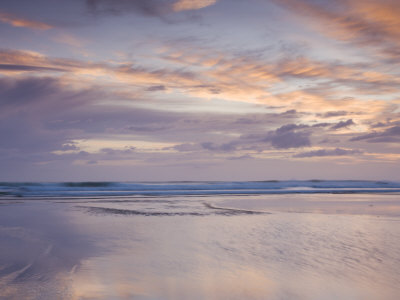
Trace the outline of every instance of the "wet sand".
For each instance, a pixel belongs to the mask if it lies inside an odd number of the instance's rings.
[[[221,196],[191,197],[187,196],[149,197],[138,196],[128,197],[4,199],[0,200],[0,299],[272,299],[371,299],[396,300],[400,292],[400,240],[399,195],[335,195],[322,195],[301,195]]]

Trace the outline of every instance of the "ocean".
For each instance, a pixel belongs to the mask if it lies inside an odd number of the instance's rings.
[[[0,196],[5,196],[10,195],[14,196],[45,197],[68,196],[93,196],[97,195],[102,196],[159,195],[198,195],[243,194],[281,194],[304,193],[377,193],[400,192],[400,183],[387,181],[358,181],[354,180],[332,181],[319,180],[297,181],[280,181],[273,180],[269,181],[237,182],[193,182],[189,181],[179,182],[74,182],[52,183],[26,183],[8,182],[0,183]]]
[[[283,300],[336,299],[397,300],[400,290],[400,183],[387,181],[335,181],[312,180],[304,181],[212,182],[76,182],[54,183],[0,183],[0,299],[260,299]]]

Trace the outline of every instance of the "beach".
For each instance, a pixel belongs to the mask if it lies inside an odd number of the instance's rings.
[[[0,0],[0,300],[400,300],[400,0],[264,0],[260,1],[184,0]]]
[[[397,192],[333,193],[230,193],[206,193],[186,192],[166,193],[119,193],[114,188],[113,195],[104,195],[113,189],[97,187],[76,187],[74,196],[60,190],[53,192],[26,192],[18,197],[11,193],[0,197],[0,299],[272,299],[371,299],[396,300],[400,291],[400,196]]]

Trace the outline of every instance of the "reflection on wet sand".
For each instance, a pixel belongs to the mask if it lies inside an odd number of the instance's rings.
[[[399,219],[391,214],[390,208],[397,201],[385,196],[362,198],[349,194],[344,202],[340,195],[334,195],[328,199],[306,198],[317,209],[319,201],[329,203],[318,208],[325,213],[289,213],[280,211],[283,202],[290,209],[288,198],[282,198],[281,207],[276,198],[236,197],[218,197],[196,198],[176,197],[168,200],[120,202],[105,198],[94,201],[80,200],[57,202],[37,199],[20,204],[3,206],[0,215],[0,299],[241,299],[299,300],[318,299],[338,299],[393,300],[398,299],[400,279],[400,234]],[[376,203],[390,212],[386,215],[327,214],[325,209],[336,203],[351,211],[366,201]],[[307,210],[308,206],[300,201],[294,204]],[[272,213],[253,214],[258,208]],[[141,212],[141,214],[121,213],[126,211]]]
[[[335,214],[339,214],[387,216],[400,217],[400,194],[389,194],[385,195],[367,194],[343,194],[339,195],[335,194],[312,194],[310,195],[298,194],[292,195],[273,195],[266,197],[261,197],[257,196],[244,198],[229,198],[220,202],[221,208],[241,209],[245,209],[262,212],[269,211],[300,213],[312,213]]]
[[[68,292],[70,281],[70,273],[83,258],[95,253],[94,249],[85,239],[66,219],[66,215],[57,208],[44,202],[27,202],[22,205],[18,203],[14,205],[8,204],[0,209],[0,299],[69,299]]]
[[[134,269],[127,273],[113,273],[110,277],[104,278],[92,273],[76,277],[73,283],[74,299],[86,299],[85,297],[96,299],[204,299],[241,299],[263,299],[272,295],[276,288],[274,282],[269,279],[265,274],[260,273],[256,270],[246,269],[237,270],[233,272],[225,270],[213,270],[196,270],[197,276],[184,277],[177,275],[169,275],[165,276],[145,274],[139,277],[133,275]]]

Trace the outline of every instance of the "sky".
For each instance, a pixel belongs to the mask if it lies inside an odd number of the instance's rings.
[[[400,180],[400,2],[396,0],[61,0],[1,0],[0,5],[0,181],[93,181],[104,180],[121,181],[339,179]]]

